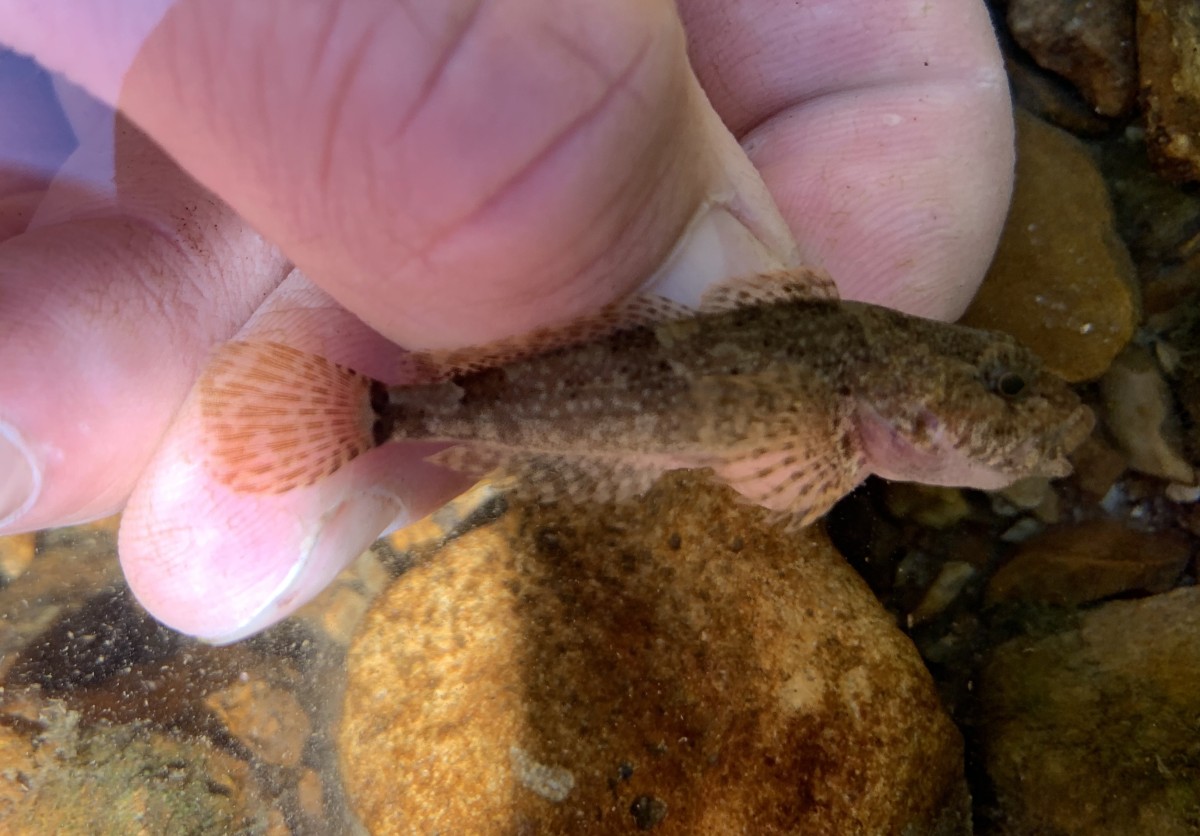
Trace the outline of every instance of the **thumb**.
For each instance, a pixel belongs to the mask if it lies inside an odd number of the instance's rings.
[[[661,266],[696,217],[716,210],[718,239],[749,229],[750,246],[790,252],[790,239],[753,171],[711,109],[688,64],[682,26],[671,0],[543,3],[534,0],[392,3],[364,0],[325,4],[181,0],[168,6],[145,0],[123,15],[105,14],[101,4],[79,3],[73,16],[51,15],[35,3],[6,0],[0,7],[23,10],[10,37],[100,95],[107,95],[193,175],[279,246],[308,278],[382,334],[404,346],[445,347],[495,339],[589,311],[636,286]],[[98,32],[130,56],[125,63],[93,45]],[[709,246],[708,257],[687,265],[709,268],[717,254]]]
[[[313,7],[238,4],[181,2],[170,8],[136,55],[119,91],[119,105],[188,170],[271,238],[333,302],[300,285],[282,288],[269,303],[274,338],[302,346],[323,320],[322,350],[334,358],[356,357],[358,368],[385,363],[393,347],[372,344],[346,308],[389,338],[409,346],[436,347],[479,343],[586,312],[650,280],[658,291],[687,301],[713,280],[794,260],[793,244],[753,169],[709,106],[689,68],[672,4],[630,2],[596,10],[589,4],[483,3],[465,17],[455,5],[340,3],[327,21],[309,19]],[[381,449],[348,466],[336,479],[282,496],[245,495],[217,486],[195,459],[202,442],[194,398],[185,403],[130,499],[121,536],[122,561],[141,601],[163,621],[198,636],[227,641],[266,626],[299,608],[391,521],[444,501],[462,485],[427,472],[417,456]],[[56,51],[57,66],[87,85],[87,49]],[[280,326],[277,314],[304,308],[303,327]]]

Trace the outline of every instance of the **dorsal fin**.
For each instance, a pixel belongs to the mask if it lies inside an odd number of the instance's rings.
[[[596,312],[557,326],[549,326],[482,345],[447,350],[414,352],[412,356],[426,379],[437,380],[492,368],[561,348],[601,339],[615,332],[695,316],[696,310],[657,295],[639,294],[611,304]]]
[[[372,406],[372,390],[383,387],[364,375],[330,361],[275,341],[230,342],[219,350],[198,382],[205,443],[208,451],[208,466],[217,480],[235,490],[256,493],[278,493],[317,482],[378,443],[375,430],[377,415]]]
[[[415,352],[412,357],[423,379],[437,380],[495,367],[565,347],[601,339],[618,331],[688,318],[700,313],[715,313],[743,307],[797,300],[838,300],[838,290],[828,274],[820,269],[801,267],[732,279],[714,285],[703,294],[699,311],[664,297],[651,294],[641,294],[610,304],[594,314],[582,317],[560,326],[550,326],[483,345],[440,351]]]
[[[828,300],[835,301],[839,298],[836,286],[829,274],[817,268],[800,267],[726,280],[710,287],[702,296],[700,310],[705,313],[716,313],[746,307],[783,302]]]

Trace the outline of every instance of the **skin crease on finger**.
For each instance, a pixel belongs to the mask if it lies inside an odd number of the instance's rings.
[[[393,4],[362,1],[278,10],[275,4],[178,3],[140,51],[120,101],[186,168],[277,242],[338,299],[391,335],[418,346],[471,343],[594,307],[631,288],[664,258],[713,184],[715,159],[701,131],[677,131],[696,102],[680,56],[684,43],[670,3],[612,4],[598,20],[588,4]],[[939,2],[910,43],[903,16],[872,15],[883,3],[814,4],[685,4],[690,55],[713,101],[761,168],[807,254],[824,259],[860,298],[920,281],[951,293],[895,291],[897,304],[948,314],[978,278],[998,232],[1011,174],[1011,133],[1006,100],[991,87],[948,84],[963,66],[940,67],[923,95],[921,69],[929,54],[949,62],[945,44],[964,42],[981,80],[999,69],[986,18],[975,3]],[[843,53],[821,48],[820,30],[840,21],[844,29],[866,17],[886,18],[867,34],[904,48],[872,50],[869,37]],[[217,612],[209,622],[193,621],[191,631],[226,638],[246,627]],[[308,73],[270,74],[272,53],[294,67],[296,54],[321,57]],[[577,74],[564,90],[544,89],[546,68],[565,64]],[[535,20],[543,50],[515,49],[512,45]],[[64,53],[56,65],[84,81],[89,68]],[[966,169],[981,187],[965,193],[947,185]],[[719,14],[738,16],[736,37],[720,36]],[[213,554],[230,547],[236,525],[212,542]],[[185,591],[167,589],[170,579],[150,577],[179,606]],[[939,157],[962,163],[944,176],[933,164]],[[822,84],[795,85],[829,65]],[[310,529],[275,545],[293,550]],[[978,124],[962,130],[964,101]],[[808,33],[813,49],[797,50],[797,33]],[[298,89],[268,90],[292,77]],[[24,5],[0,0],[0,13]],[[890,72],[906,80],[889,88]],[[559,105],[538,112],[543,99]]]
[[[218,111],[232,115],[259,111],[262,95],[228,53],[284,49],[271,3],[227,5],[230,23],[214,30],[212,4],[178,3],[140,52],[122,92],[122,104],[195,173],[287,251],[301,270],[383,334],[408,347],[444,347],[506,336],[548,321],[571,318],[630,290],[662,260],[702,200],[715,168],[704,132],[697,130],[682,30],[669,2],[547,4],[525,0],[403,5],[360,2],[304,7],[309,15],[286,32],[288,52],[316,56],[296,91],[275,92],[271,122],[247,125],[264,133],[247,144],[244,127],[181,122],[173,99],[210,101],[216,90],[226,97]],[[295,142],[270,135],[296,123],[330,125]]]

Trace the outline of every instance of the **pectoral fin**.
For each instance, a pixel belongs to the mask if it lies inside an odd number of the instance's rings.
[[[654,325],[696,315],[695,310],[660,296],[641,294],[611,304],[590,315],[584,316],[560,326],[550,326],[482,345],[441,351],[415,352],[414,357],[425,378],[437,380],[493,368],[558,349],[598,340],[616,332],[646,325]]]
[[[833,449],[812,447],[797,439],[783,439],[771,447],[759,447],[741,456],[731,457],[712,468],[716,479],[727,484],[749,501],[785,516],[790,527],[800,528],[808,525],[820,518],[839,500],[855,488],[865,475],[862,457],[856,450],[837,447]]]
[[[729,485],[749,501],[788,516],[793,526],[804,527],[820,517],[840,498],[851,491],[866,475],[865,460],[851,416],[828,386],[809,376],[780,373],[749,376],[704,378],[695,385],[696,407],[715,417],[708,442],[717,454],[709,465],[716,479]],[[723,439],[740,439],[733,448],[722,449]]]

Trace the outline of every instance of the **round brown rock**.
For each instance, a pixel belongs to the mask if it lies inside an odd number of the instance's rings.
[[[767,523],[762,512],[735,504],[728,493],[682,476],[636,503],[588,508],[514,507],[496,522],[458,538],[402,576],[370,610],[352,645],[339,746],[347,792],[370,832],[569,833],[948,833],[969,832],[959,735],[942,710],[916,651],[817,529],[789,534]]]
[[[984,664],[980,687],[983,760],[995,796],[990,832],[1009,834],[1061,834],[1065,836],[1115,836],[1129,834],[1193,836],[1200,821],[1200,763],[1196,720],[1200,712],[1200,588],[1189,587],[1138,600],[1110,602],[1081,614],[1074,625],[1054,634],[1020,636],[994,649]]]

